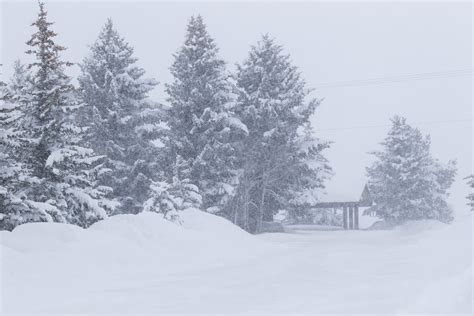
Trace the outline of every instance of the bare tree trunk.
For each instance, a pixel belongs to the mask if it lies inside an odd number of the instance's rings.
[[[243,208],[243,229],[247,231],[249,230],[249,212],[248,207],[249,203],[248,198],[248,190],[249,192],[248,184],[249,186],[248,180],[246,175],[244,175],[244,178],[242,190],[243,190],[242,195],[242,203],[241,207]]]
[[[238,196],[237,197],[232,204],[233,210],[233,219],[232,219],[234,224],[238,225],[238,221],[239,211],[241,203],[241,198],[242,197]]]
[[[259,211],[257,221],[256,233],[261,233],[262,231],[263,218],[265,201],[266,185],[266,177],[267,176],[263,175],[262,180],[262,190],[260,198],[259,209]]]

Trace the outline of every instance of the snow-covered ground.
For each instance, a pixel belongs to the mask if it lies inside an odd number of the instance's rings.
[[[470,217],[449,226],[434,222],[412,223],[390,231],[314,231],[289,234],[279,233],[251,236],[221,218],[208,214],[190,211],[183,214],[181,226],[162,220],[159,215],[150,213],[117,216],[98,223],[87,230],[65,224],[29,224],[20,226],[11,233],[5,232],[0,233],[1,265],[1,315],[20,313],[29,314],[64,314],[68,313],[93,315],[107,313],[111,315],[128,314],[186,313],[190,314],[235,313],[258,315],[280,313],[286,314],[347,313],[456,313],[470,315],[472,306],[472,221]]]

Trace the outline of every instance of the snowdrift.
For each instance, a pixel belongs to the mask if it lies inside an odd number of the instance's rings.
[[[448,226],[448,225],[444,223],[437,220],[411,220],[401,224],[397,224],[388,222],[381,220],[379,220],[374,222],[371,226],[366,229],[369,230],[397,230],[408,234],[413,233],[419,233],[427,230],[431,230],[441,228]]]
[[[434,270],[429,279],[410,305],[404,308],[400,308],[399,312],[404,313],[451,314],[456,313],[463,315],[473,315],[474,300],[472,263],[474,259],[472,230],[474,223],[474,217],[465,217],[450,224],[446,224],[435,220],[419,221],[412,221],[395,228],[394,232],[404,239],[411,241],[408,247],[413,248],[412,256],[419,262],[425,261],[426,271],[420,272],[420,276],[431,270]]]
[[[136,215],[118,215],[96,223],[86,230],[73,225],[54,223],[32,223],[18,226],[11,232],[0,232],[0,245],[2,250],[25,255],[35,253],[47,253],[60,254],[66,252],[77,257],[94,255],[94,262],[100,264],[100,259],[106,260],[111,255],[115,256],[117,260],[128,262],[138,261],[136,256],[145,256],[156,257],[161,254],[160,263],[172,256],[181,256],[193,260],[205,260],[209,258],[209,254],[205,253],[206,249],[212,249],[211,257],[214,262],[241,256],[243,252],[247,254],[258,250],[264,243],[223,218],[195,210],[181,212],[181,223],[174,223],[164,219],[160,214],[146,212]],[[180,262],[185,265],[189,265],[189,259]],[[232,248],[232,252],[222,250]],[[173,264],[180,264],[179,260]]]
[[[76,312],[74,302],[90,295],[111,291],[118,291],[125,286],[132,289],[147,285],[140,284],[151,276],[160,279],[178,272],[182,274],[199,269],[211,270],[231,266],[258,256],[263,248],[268,250],[268,243],[258,239],[223,218],[198,211],[186,211],[181,213],[182,225],[164,220],[161,215],[149,212],[136,215],[118,215],[96,223],[86,230],[73,225],[54,223],[32,223],[19,226],[11,232],[0,232],[0,258],[1,272],[0,313],[4,315],[10,312],[31,313]],[[45,299],[59,301],[50,309],[42,310],[41,306],[45,306]],[[92,311],[101,309],[88,306]]]
[[[345,313],[353,314],[420,313],[470,314],[472,305],[472,218],[448,225],[433,221],[411,222],[391,230],[359,231],[309,231],[304,234],[273,233],[254,236],[249,234],[222,218],[198,211],[188,211],[181,214],[182,224],[171,223],[155,213],[115,216],[95,224],[86,230],[67,224],[37,223],[18,226],[14,232],[0,232],[0,285],[0,314],[50,315],[54,314],[119,315],[147,315],[183,313],[212,314],[240,313],[245,315],[286,314]]]

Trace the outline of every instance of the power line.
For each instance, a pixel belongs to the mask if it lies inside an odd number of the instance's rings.
[[[468,69],[462,69],[446,71],[442,71],[410,74],[394,76],[382,77],[368,79],[352,80],[340,81],[321,83],[315,85],[316,89],[319,88],[347,87],[355,86],[372,85],[391,83],[395,83],[411,81],[420,80],[434,79],[467,76],[472,76],[474,69],[470,68]]]
[[[332,131],[347,130],[363,129],[376,128],[389,127],[393,125],[386,124],[384,125],[367,125],[363,126],[343,127],[332,128],[322,129],[315,129],[316,132]],[[410,125],[418,126],[419,125],[432,125],[439,124],[452,123],[467,122],[471,122],[473,121],[472,117],[471,119],[448,120],[434,121],[427,121],[423,122],[411,123]]]
[[[451,77],[464,76],[471,76],[474,69],[461,69],[459,70],[443,71],[424,73],[410,74],[395,76],[383,77],[367,79],[357,80],[351,80],[334,82],[322,83],[316,85],[316,87],[327,87],[346,86],[355,85],[376,84],[383,83],[400,82],[413,80],[417,80],[439,78]]]

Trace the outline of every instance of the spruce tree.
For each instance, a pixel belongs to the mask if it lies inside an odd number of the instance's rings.
[[[408,125],[405,118],[396,116],[392,120],[392,127],[382,144],[383,150],[371,153],[376,157],[376,161],[367,169],[370,190],[375,202],[374,209],[378,215],[387,221],[395,223],[401,223],[408,220],[435,219],[445,222],[449,222],[453,219],[452,212],[446,201],[448,195],[447,191],[453,182],[456,172],[455,161],[450,161],[446,166],[433,158],[430,152],[430,137],[422,135],[419,130]]]
[[[309,119],[320,102],[316,99],[306,100],[309,92],[305,87],[305,83],[296,67],[291,64],[289,56],[283,53],[283,48],[266,34],[252,49],[243,64],[239,65],[236,77],[238,91],[237,114],[248,128],[249,136],[244,139],[239,150],[243,168],[243,172],[240,182],[238,198],[235,202],[233,220],[246,229],[253,232],[260,232],[262,220],[271,221],[275,212],[280,209],[296,212],[296,208],[308,207],[308,205],[316,202],[316,189],[322,186],[330,168],[321,152],[329,145],[318,140],[313,136]]]
[[[20,106],[25,106],[28,100],[28,91],[31,91],[31,84],[32,86],[31,78],[31,74],[28,70],[26,65],[22,64],[20,60],[15,60],[13,67],[13,74],[10,80],[6,86],[8,93],[13,101]],[[22,109],[23,113],[26,109]]]
[[[214,213],[222,213],[235,192],[239,168],[235,143],[247,134],[247,129],[235,115],[231,81],[225,67],[225,63],[218,55],[219,51],[214,41],[208,33],[205,25],[201,16],[190,18],[184,44],[174,56],[175,60],[170,69],[174,81],[166,86],[170,105],[168,124],[170,128],[170,154],[173,158],[178,156],[184,161],[183,178],[187,179],[198,187],[203,199],[203,210]]]
[[[289,211],[290,215],[297,214],[304,216],[308,216],[308,212],[318,201],[319,195],[325,187],[325,183],[333,173],[328,161],[323,154],[325,149],[329,148],[329,143],[321,140],[314,136],[311,124],[309,122],[309,116],[306,116],[303,123],[297,131],[297,136],[292,145],[293,149],[288,168],[290,184],[287,196],[288,198],[288,203],[286,207]]]
[[[59,137],[60,124],[62,117],[62,113],[69,104],[73,87],[70,82],[71,80],[64,72],[64,67],[73,65],[72,64],[61,60],[59,56],[65,48],[55,43],[54,38],[58,35],[51,28],[52,22],[47,21],[47,11],[45,10],[44,3],[40,2],[37,20],[31,25],[38,30],[31,37],[27,44],[29,48],[26,53],[32,55],[36,59],[27,66],[33,73],[31,78],[32,82],[31,88],[28,92],[30,98],[27,110],[31,126],[31,135],[37,142],[29,162],[33,168],[36,176],[43,179],[46,175],[45,163],[51,151],[51,148]]]
[[[29,213],[30,209],[28,200],[26,195],[22,193],[22,189],[29,186],[34,180],[31,176],[31,170],[29,170],[22,164],[20,159],[22,150],[29,144],[25,139],[19,125],[22,114],[18,100],[10,90],[5,82],[0,81],[0,230],[10,230],[22,223],[29,221],[24,215]]]
[[[34,175],[34,170],[29,162],[33,154],[33,150],[38,143],[31,136],[28,123],[32,121],[27,115],[29,108],[31,96],[29,93],[33,88],[29,71],[17,60],[14,65],[14,73],[9,83],[1,85],[2,94],[0,112],[0,145],[1,149],[0,160],[0,208],[1,212],[0,229],[11,230],[21,224],[29,222],[53,220],[47,210],[48,206],[37,202],[32,191],[41,184],[41,179]]]
[[[14,175],[18,180],[15,187],[8,192],[14,195],[21,194],[20,199],[15,201],[27,206],[19,211],[17,207],[8,207],[6,211],[10,214],[10,226],[31,221],[53,221],[74,223],[85,227],[97,220],[107,216],[105,210],[110,204],[104,197],[105,188],[95,187],[95,175],[100,169],[98,162],[101,158],[97,156],[89,149],[81,145],[81,131],[75,124],[75,110],[79,105],[75,98],[74,88],[63,68],[72,64],[62,61],[59,53],[65,49],[54,42],[56,33],[51,30],[52,23],[47,20],[47,14],[43,3],[39,3],[39,12],[37,20],[32,24],[37,30],[27,43],[31,47],[27,52],[36,58],[28,67],[27,80],[20,80],[21,67],[17,67],[17,75],[11,85],[12,89],[11,94],[19,114],[15,123],[12,127],[22,142],[23,146],[10,146],[22,173]]]
[[[82,74],[79,78],[81,90],[81,96],[84,106],[81,111],[81,125],[88,130],[87,140],[94,151],[105,156],[105,166],[110,170],[101,176],[100,183],[113,188],[113,196],[122,204],[117,213],[136,213],[142,210],[143,204],[149,194],[149,185],[155,180],[155,174],[159,173],[162,142],[159,141],[163,130],[163,125],[160,121],[164,115],[163,109],[159,105],[152,103],[148,100],[148,93],[158,84],[153,80],[143,78],[145,71],[135,65],[137,60],[133,55],[134,49],[118,34],[109,18],[92,47],[90,54],[81,64]]]

